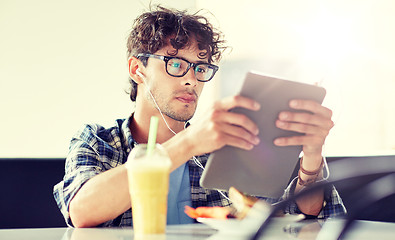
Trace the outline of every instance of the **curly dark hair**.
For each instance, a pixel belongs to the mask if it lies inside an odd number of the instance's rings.
[[[215,29],[204,16],[198,15],[200,11],[193,14],[189,14],[185,11],[181,11],[172,9],[168,9],[158,5],[155,10],[151,10],[140,15],[134,22],[133,27],[127,41],[127,49],[128,59],[132,56],[136,56],[140,53],[154,53],[169,44],[176,50],[168,55],[176,55],[179,49],[189,47],[193,40],[197,41],[199,50],[203,50],[198,57],[203,59],[207,58],[210,63],[220,60],[222,52],[227,48],[224,45],[225,42],[222,38],[222,33]],[[130,99],[135,102],[137,93],[137,85],[130,77]],[[143,64],[147,65],[147,59],[141,59]]]

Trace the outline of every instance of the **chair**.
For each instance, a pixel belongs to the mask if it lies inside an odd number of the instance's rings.
[[[338,192],[341,197],[346,208],[347,209],[353,206],[355,200],[352,198],[353,192],[357,190],[361,187],[375,180],[378,176],[373,174],[369,174],[360,178],[348,179],[345,181],[338,182],[334,184]],[[365,161],[371,162],[374,165],[382,161],[389,161],[395,163],[395,155],[383,155],[381,156],[350,156],[328,157],[326,158],[330,169],[331,176],[338,174],[337,170],[331,169],[331,165],[335,165],[338,163],[351,162],[356,161],[355,163],[361,163]],[[359,220],[385,221],[395,222],[395,218],[392,216],[390,217],[382,215],[383,216],[378,216],[378,214],[369,214],[363,215],[359,215]],[[299,160],[296,165],[290,181],[297,176],[299,168]],[[355,168],[355,166],[347,166],[351,169]],[[360,162],[357,161],[361,160]]]
[[[345,226],[336,239],[341,239],[345,235],[352,225],[355,220],[390,221],[395,223],[395,215],[394,217],[395,207],[392,200],[395,198],[395,185],[393,182],[395,179],[395,156],[367,156],[365,157],[351,157],[339,158],[328,160],[331,173],[329,180],[326,182],[317,183],[312,185],[304,191],[294,195],[294,196],[275,205],[268,217],[264,220],[255,234],[251,236],[250,240],[256,240],[262,235],[270,224],[273,217],[277,212],[285,207],[289,202],[322,188],[333,184],[338,190],[348,210],[347,220]],[[295,169],[299,168],[298,164]]]
[[[64,167],[65,159],[56,158],[52,159],[4,158],[0,160],[0,228],[38,228],[63,227],[67,226],[57,206],[52,193],[53,186],[57,183],[62,180],[64,173]]]

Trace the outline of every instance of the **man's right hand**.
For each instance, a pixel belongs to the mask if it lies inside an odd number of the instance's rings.
[[[249,118],[242,114],[232,112],[228,111],[236,107],[240,107],[255,111],[260,109],[259,103],[249,98],[238,96],[233,96],[225,98],[214,103],[212,107],[199,119],[186,129],[184,134],[191,146],[191,153],[194,155],[200,155],[212,152],[228,145],[248,150],[252,149],[260,141],[257,135],[259,132],[257,125]]]

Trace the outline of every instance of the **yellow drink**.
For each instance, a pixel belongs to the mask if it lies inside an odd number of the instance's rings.
[[[145,154],[145,149],[146,145],[138,145],[133,151],[127,164],[128,172],[129,188],[131,199],[132,207],[133,227],[135,234],[161,234],[165,233],[167,214],[167,199],[169,184],[169,177],[171,162],[166,152],[163,152],[163,148],[156,148],[150,157]]]

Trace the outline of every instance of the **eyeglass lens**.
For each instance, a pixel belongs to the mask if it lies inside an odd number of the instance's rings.
[[[184,60],[176,58],[171,58],[167,63],[166,67],[169,74],[175,76],[182,76],[188,71],[189,63]],[[210,80],[210,79],[215,72],[214,68],[208,64],[202,63],[195,65],[195,75],[197,79],[202,81],[206,81]]]

